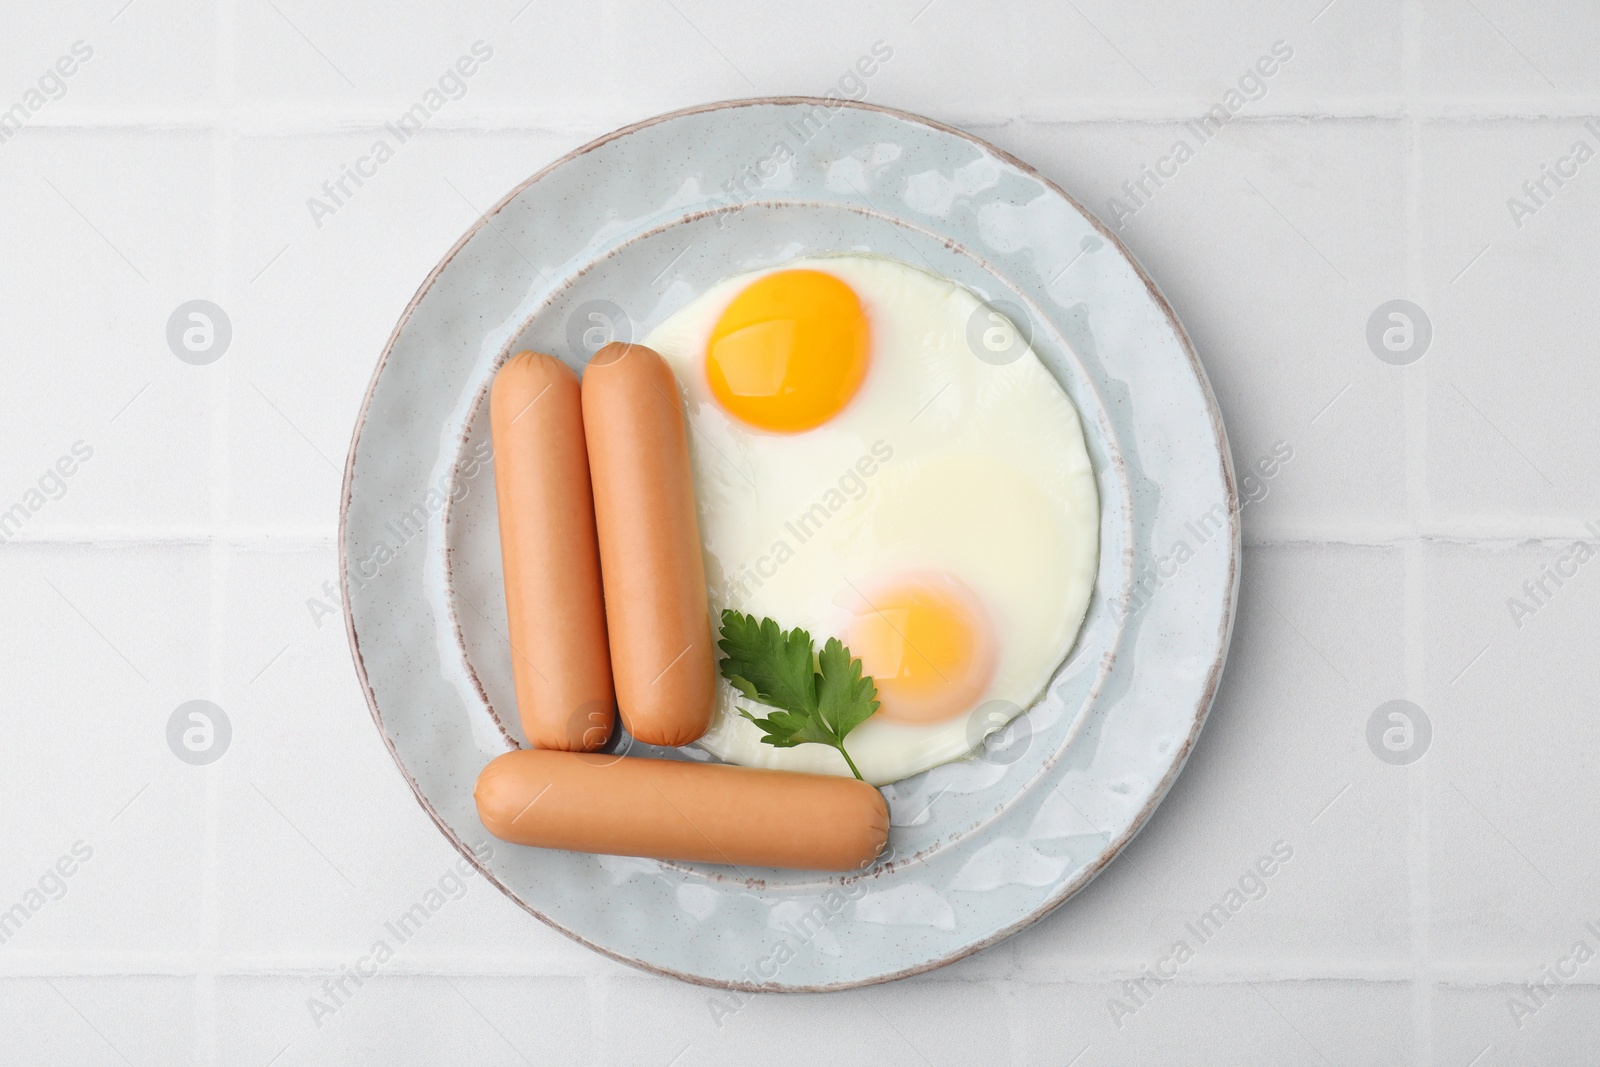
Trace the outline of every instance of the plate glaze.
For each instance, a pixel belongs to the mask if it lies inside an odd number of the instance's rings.
[[[965,133],[911,115],[835,100],[785,98],[729,102],[672,113],[606,136],[541,171],[482,218],[422,284],[381,357],[355,430],[345,474],[340,540],[347,626],[359,675],[380,734],[424,808],[454,845],[523,908],[595,950],[644,969],[710,985],[761,991],[840,989],[912,975],[972,953],[1035,922],[1089,882],[1140,829],[1183,766],[1209,709],[1231,634],[1240,545],[1233,477],[1221,419],[1195,354],[1166,301],[1113,235],[1033,169]],[[488,386],[500,362],[524,347],[554,353],[576,368],[606,339],[636,339],[718,279],[811,254],[847,250],[889,255],[963,283],[1016,320],[1078,408],[1101,499],[1101,549],[1096,588],[1079,640],[1040,701],[972,757],[890,785],[891,851],[871,870],[851,876],[722,867],[520,848],[488,841],[471,800],[476,775],[492,757],[522,743],[512,692],[488,438]],[[632,748],[633,754],[706,760],[703,751]]]

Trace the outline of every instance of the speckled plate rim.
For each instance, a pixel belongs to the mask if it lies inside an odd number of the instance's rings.
[[[444,836],[481,875],[529,914],[593,951],[631,967],[705,987],[750,992],[820,993],[882,984],[934,970],[989,948],[1044,918],[1094,880],[1143,829],[1185,767],[1212,706],[1231,642],[1240,576],[1241,534],[1235,474],[1225,428],[1210,382],[1187,333],[1164,294],[1131,251],[1092,212],[1041,172],[1008,152],[959,128],[910,112],[857,101],[803,96],[776,96],[724,100],[666,112],[614,130],[571,151],[531,175],[479,216],[427,275],[401,313],[374,368],[354,424],[343,473],[339,511],[339,574],[344,621],[357,676],[380,738],[420,806]],[[721,980],[658,965],[619,953],[578,934],[540,912],[497,878],[434,808],[407,767],[389,734],[363,659],[349,591],[347,537],[353,483],[359,447],[375,392],[395,347],[420,303],[459,253],[495,215],[542,178],[570,162],[634,132],[675,119],[727,109],[772,105],[807,105],[875,112],[963,139],[1018,170],[1070,205],[1131,267],[1166,320],[1197,381],[1220,461],[1220,478],[1227,502],[1227,592],[1218,626],[1216,655],[1205,671],[1205,679],[1188,729],[1165,775],[1152,787],[1148,798],[1120,835],[1110,840],[1095,862],[1058,886],[1039,906],[988,936],[951,953],[913,966],[856,980],[812,985],[782,985]]]

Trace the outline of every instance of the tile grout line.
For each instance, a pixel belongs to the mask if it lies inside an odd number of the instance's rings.
[[[1557,518],[1544,523],[1494,528],[1406,523],[1370,525],[1326,525],[1319,529],[1296,528],[1292,523],[1275,528],[1262,524],[1242,541],[1246,547],[1353,547],[1390,548],[1433,542],[1501,549],[1548,542],[1564,545],[1594,536],[1579,518]],[[1,541],[0,545],[85,548],[115,550],[160,547],[208,547],[216,543],[233,551],[292,552],[339,548],[336,533],[217,528],[138,530],[106,527],[96,531],[63,530],[40,535],[26,533]]]
[[[204,839],[201,884],[201,942],[195,986],[195,1062],[202,1067],[219,1063],[218,981],[222,952],[218,850],[220,833],[219,786],[221,760],[205,766]],[[211,278],[217,304],[232,304],[228,275],[232,244],[231,220],[232,202],[231,178],[233,134],[227,123],[233,92],[234,58],[233,52],[235,4],[230,0],[217,6],[215,76],[223,104],[223,121],[213,142],[213,236],[217,257]],[[207,398],[210,408],[210,511],[213,523],[222,521],[229,513],[229,398],[227,374],[211,372]],[[226,674],[228,578],[232,547],[225,542],[214,541],[209,545],[210,583],[209,686],[213,700],[222,697]]]
[[[63,117],[44,116],[28,123],[32,131],[169,133],[213,130],[224,126],[249,135],[282,136],[381,132],[392,118],[389,113],[321,110],[302,106],[289,111],[258,107],[253,109],[157,108]],[[1501,108],[1460,108],[1438,101],[1419,106],[1401,101],[1331,102],[1329,106],[1257,110],[1232,117],[1229,124],[1264,125],[1279,123],[1356,122],[1474,124],[1502,122],[1553,123],[1592,117],[1600,107],[1600,97],[1568,97]],[[1068,106],[1031,111],[985,112],[938,108],[936,118],[958,125],[983,127],[1134,124],[1181,125],[1214,101],[1197,96],[1118,108],[1122,100],[1106,100],[1106,107]],[[670,100],[607,112],[587,112],[570,119],[529,117],[526,110],[507,108],[464,117],[441,117],[426,128],[440,134],[513,133],[587,137],[599,135],[676,105]]]
[[[1428,762],[1425,756],[1406,767],[1408,826],[1407,838],[1410,930],[1411,934],[1413,1059],[1420,1067],[1432,1067],[1435,1057],[1433,1022],[1433,976],[1430,965],[1430,900],[1428,822]],[[1432,293],[1422,293],[1421,243],[1425,238],[1422,225],[1421,123],[1412,108],[1421,61],[1421,10],[1419,0],[1405,0],[1402,10],[1402,81],[1404,112],[1406,244],[1403,264],[1405,297],[1426,305]],[[1430,364],[1425,356],[1416,372],[1405,379],[1407,520],[1411,531],[1421,530],[1433,514],[1428,495],[1428,380]],[[1425,644],[1421,634],[1426,622],[1427,544],[1412,537],[1403,547],[1402,638],[1405,695],[1413,700],[1423,696],[1426,679]]]

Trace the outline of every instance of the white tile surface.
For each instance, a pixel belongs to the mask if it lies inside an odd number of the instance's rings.
[[[1298,981],[1266,983],[1198,985],[1179,983],[1161,988],[1131,1012],[1114,1012],[1113,1004],[1133,1004],[1119,983],[1036,985],[1014,989],[1026,1050],[1017,1063],[1063,1063],[1080,1054],[1079,1064],[1134,1066],[1144,1063],[1191,1063],[1201,1045],[1208,1062],[1313,1065],[1411,1062],[1413,1051],[1410,989],[1391,982]]]
[[[179,704],[209,690],[209,678],[192,656],[208,642],[208,551],[205,547],[144,545],[114,549],[80,545],[10,544],[0,551],[0,586],[11,609],[1,624],[8,665],[6,755],[0,798],[7,816],[3,905],[7,910],[38,886],[48,899],[0,949],[0,967],[27,957],[30,969],[48,965],[52,953],[150,953],[163,956],[198,948],[206,772],[174,761],[164,739],[168,717]],[[54,865],[75,854],[81,861],[70,874]]]
[[[218,51],[223,47],[217,6],[200,0],[140,0],[136,10],[122,0],[105,4],[74,0],[60,4],[20,7],[7,13],[7,30],[0,47],[8,77],[5,90],[8,106],[30,88],[39,89],[46,101],[34,117],[34,122],[97,122],[110,117],[147,122],[160,114],[194,116],[214,108],[219,103]]]
[[[5,507],[9,508],[79,441],[91,456],[67,482],[65,490],[29,518],[25,537],[134,527],[195,528],[206,522],[212,454],[206,369],[179,363],[165,345],[166,319],[177,305],[194,297],[215,296],[215,133],[60,129],[33,125],[0,144],[0,195],[8,206],[0,220],[7,356],[0,364],[0,386],[8,400],[3,459]]]
[[[1417,87],[1430,98],[1461,109],[1504,110],[1509,102],[1538,102],[1545,106],[1575,104],[1600,86],[1600,71],[1593,61],[1594,47],[1600,43],[1600,30],[1592,21],[1592,10],[1582,3],[1569,0],[1525,7],[1507,0],[1474,0],[1473,4],[1455,4],[1445,0],[1425,0],[1420,6],[1424,32],[1418,37]]]
[[[325,975],[232,977],[218,981],[216,1005],[220,1061],[231,1063],[273,1062],[298,1067],[335,1063],[378,1064],[420,1062],[479,1063],[496,1067],[532,1064],[586,1065],[594,1063],[587,994],[582,983],[558,978],[441,976],[381,972],[358,986],[347,980],[342,991],[332,983],[337,971]]]
[[[1595,692],[1600,670],[1592,653],[1595,597],[1600,575],[1582,570],[1562,588],[1546,582],[1554,596],[1517,620],[1506,603],[1513,597],[1531,603],[1521,587],[1567,553],[1570,540],[1495,550],[1465,546],[1442,546],[1428,555],[1428,602],[1433,620],[1426,644],[1431,677],[1424,706],[1437,724],[1435,751],[1429,757],[1431,871],[1434,951],[1440,958],[1472,961],[1515,960],[1529,975],[1567,950],[1579,936],[1600,947],[1583,923],[1599,919],[1585,888],[1593,876],[1600,835],[1590,818],[1553,818],[1530,798],[1526,768],[1538,767],[1538,777],[1559,793],[1563,810],[1588,813],[1600,802],[1600,782],[1594,774],[1597,725],[1592,716],[1566,713],[1568,694]]]
[[[0,1023],[6,1032],[5,1062],[22,1067],[42,1067],[68,1063],[96,1067],[133,1064],[186,1062],[194,1050],[194,979],[169,976],[83,977],[57,976],[0,979]]]
[[[1586,331],[1576,298],[1600,264],[1600,249],[1571,238],[1600,224],[1600,175],[1573,161],[1564,166],[1578,173],[1561,186],[1546,178],[1546,192],[1523,190],[1571,155],[1579,139],[1600,154],[1600,136],[1575,119],[1476,125],[1454,123],[1426,130],[1418,141],[1431,193],[1422,200],[1428,257],[1439,265],[1428,285],[1426,307],[1435,321],[1438,358],[1429,375],[1427,448],[1430,502],[1441,517],[1494,519],[1508,512],[1558,519],[1600,520],[1600,485],[1593,476],[1600,432],[1585,403],[1600,385],[1600,369],[1585,355]],[[1489,306],[1515,307],[1515,314],[1484,315]],[[1514,214],[1507,202],[1514,196],[1526,207]]]
[[[1591,4],[1469,0],[1309,0],[1288,4],[873,0],[759,12],[727,0],[501,1],[354,11],[293,0],[114,0],[21,7],[5,16],[0,111],[24,103],[26,127],[0,141],[0,309],[9,343],[0,362],[0,510],[25,505],[0,542],[4,665],[0,906],[42,900],[0,948],[0,1060],[24,1064],[622,1063],[1437,1064],[1573,1063],[1592,1052],[1600,1011],[1592,962],[1539,1004],[1521,987],[1600,939],[1593,905],[1597,561],[1533,601],[1524,590],[1600,517],[1592,331],[1600,162],[1588,161],[1518,224],[1506,202],[1584,139],[1600,156],[1600,23]],[[965,125],[1043,170],[1118,231],[1174,302],[1212,376],[1241,472],[1281,446],[1293,451],[1244,512],[1247,550],[1234,650],[1211,722],[1186,772],[1146,832],[1093,886],[1034,929],[950,968],[883,988],[827,996],[740,1000],[628,970],[549,931],[475,877],[454,881],[455,860],[374,738],[338,616],[316,618],[334,574],[339,469],[375,358],[415,287],[478,213],[539,167],[608,129],[678,106],[747,95],[833,90]],[[491,52],[423,132],[318,223],[306,203],[481,40]],[[1281,40],[1293,50],[1224,130],[1127,219],[1111,202]],[[456,898],[327,1018],[310,1005],[385,932],[384,922],[441,881]],[[168,316],[195,297],[221,304],[235,332],[229,352],[209,367],[178,362],[164,339]],[[165,741],[173,709],[195,697],[217,702],[234,730],[227,753],[208,768],[179,762]],[[1367,348],[1368,316],[1395,297],[1421,305],[1435,335],[1420,363],[1390,367]],[[1425,708],[1433,747],[1409,767],[1380,762],[1365,741],[1373,709],[1401,697]],[[1294,851],[1222,930],[1200,944],[1189,924],[1279,842]],[[1114,1009],[1131,981],[1188,936],[1196,952],[1179,977],[1130,1013]],[[93,52],[58,84],[46,72],[80,40]],[[858,83],[847,76],[878,41],[893,53]]]
[[[1511,984],[1480,987],[1452,987],[1441,991],[1434,1009],[1434,1025],[1440,1035],[1438,1049],[1442,1062],[1469,1062],[1473,1056],[1482,1056],[1481,1062],[1513,1064],[1576,1063],[1593,1054],[1596,1017],[1600,1017],[1600,994],[1590,985],[1556,988],[1548,999],[1537,1001],[1520,987],[1537,977],[1537,966]],[[1540,964],[1557,962],[1555,957]]]

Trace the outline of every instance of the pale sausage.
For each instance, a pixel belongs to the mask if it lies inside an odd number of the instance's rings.
[[[636,739],[652,745],[681,746],[700,738],[711,721],[715,692],[714,654],[685,423],[677,383],[665,361],[648,347],[613,342],[599,350],[584,372],[582,388],[583,419],[591,474],[617,704],[625,726]]]
[[[518,712],[527,740],[543,749],[595,750],[609,739],[614,722],[614,700],[580,389],[576,375],[555,357],[525,351],[509,360],[498,373],[491,388],[490,411],[509,635]]]
[[[866,868],[882,853],[890,829],[886,803],[877,789],[856,779],[704,763],[591,754],[518,750],[498,756],[479,774],[474,795],[482,824],[495,837],[518,844],[575,851],[753,867],[848,871]]]

